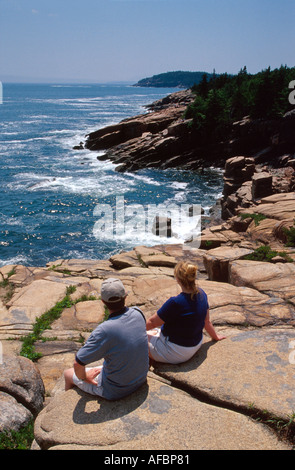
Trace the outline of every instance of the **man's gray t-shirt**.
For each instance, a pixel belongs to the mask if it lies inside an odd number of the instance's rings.
[[[139,309],[131,307],[126,307],[119,312],[114,313],[109,316],[108,320],[102,323],[93,331],[85,344],[78,352],[76,356],[77,362],[82,365],[86,365],[104,358],[102,373],[102,379],[103,397],[110,400],[118,399],[131,393],[146,381],[146,378],[149,367],[148,350],[148,344],[145,320],[142,313]]]

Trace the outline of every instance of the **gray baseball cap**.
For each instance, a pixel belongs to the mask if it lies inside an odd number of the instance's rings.
[[[114,278],[110,278],[102,282],[101,289],[101,299],[106,302],[110,303],[115,302],[113,303],[117,302],[126,296],[126,292],[123,283],[118,279]]]

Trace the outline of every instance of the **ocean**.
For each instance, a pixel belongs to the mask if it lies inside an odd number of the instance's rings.
[[[11,264],[22,264],[26,266],[45,266],[47,262],[62,259],[78,258],[83,259],[105,259],[122,250],[128,250],[137,245],[151,246],[160,243],[180,243],[188,236],[187,227],[183,227],[170,238],[160,238],[144,228],[146,222],[146,209],[150,206],[177,206],[200,203],[206,214],[221,194],[223,185],[221,172],[210,168],[201,173],[170,169],[166,170],[148,169],[135,172],[120,173],[115,171],[115,165],[108,161],[99,161],[96,157],[104,152],[92,152],[88,150],[74,150],[88,133],[111,124],[117,123],[126,118],[147,112],[144,106],[178,90],[174,89],[138,88],[123,84],[101,85],[7,84],[3,83],[3,102],[0,107],[0,266]],[[124,206],[126,220],[116,214],[116,209],[120,204]],[[105,220],[114,221],[112,233],[101,223]],[[122,220],[126,222],[123,228],[115,229]],[[129,215],[137,206],[138,210],[135,216]],[[132,228],[132,220],[141,221]]]

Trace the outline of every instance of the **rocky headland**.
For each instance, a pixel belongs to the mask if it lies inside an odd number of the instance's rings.
[[[254,158],[256,165],[265,164],[270,165],[274,168],[294,167],[295,135],[294,131],[295,123],[295,111],[291,111],[278,119],[251,119],[247,117],[232,124],[230,133],[224,141],[216,142],[211,142],[201,145],[197,139],[191,126],[192,120],[183,118],[187,107],[194,101],[195,95],[191,90],[183,90],[172,94],[146,107],[148,112],[122,121],[117,124],[100,129],[87,135],[85,142],[81,142],[77,149],[84,147],[93,151],[104,152],[97,158],[103,160],[108,159],[117,165],[116,171],[134,171],[144,168],[178,168],[190,170],[196,170],[208,167],[224,168],[225,163],[228,158],[240,155]]]
[[[291,152],[280,156],[280,165],[269,165],[247,152],[243,157],[239,152],[224,159],[224,188],[219,219],[211,218],[203,229],[198,244],[163,245],[159,236],[159,244],[153,247],[135,246],[132,251],[118,253],[105,260],[62,259],[54,260],[42,267],[16,265],[0,267],[0,341],[2,356],[0,367],[0,431],[18,429],[32,419],[36,420],[32,449],[73,450],[248,450],[292,450],[295,445],[295,392],[295,248],[289,243],[295,217],[294,162]],[[100,300],[100,285],[106,277],[115,276],[123,280],[128,292],[127,305],[138,305],[148,319],[167,298],[180,292],[172,274],[175,264],[184,258],[198,264],[198,283],[208,294],[212,322],[217,330],[225,335],[227,339],[216,343],[206,336],[202,348],[190,361],[178,366],[154,363],[149,372],[147,384],[129,397],[113,402],[93,397],[75,389],[65,392],[63,388],[63,370],[72,366],[75,354],[97,324],[105,319],[105,311]],[[94,150],[108,149],[104,158],[122,158],[123,170],[139,167],[146,160],[143,156],[152,142],[154,150],[152,163],[165,168],[168,161],[176,167],[181,156],[181,134],[188,129],[182,118],[184,107],[181,96],[191,100],[189,91],[167,97],[167,104],[155,104],[153,111],[142,116],[90,135],[85,145]],[[185,152],[188,167],[192,168],[205,162],[194,159],[188,145]],[[240,133],[248,132],[251,126],[244,122],[237,125]],[[33,347],[30,354],[23,347],[28,336]],[[164,153],[170,146],[170,138],[174,144],[174,155]],[[280,134],[272,145],[281,146],[284,136]],[[275,150],[265,148],[263,159]],[[48,312],[60,312],[48,320]],[[47,319],[41,331],[40,321],[43,317]],[[266,253],[270,255],[262,260],[260,250]],[[28,358],[34,351],[34,362]]]

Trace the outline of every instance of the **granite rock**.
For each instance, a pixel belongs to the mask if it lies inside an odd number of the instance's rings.
[[[92,397],[77,390],[71,390],[57,395],[39,415],[35,423],[35,440],[41,449],[91,449],[112,451],[117,450],[207,450],[269,449],[286,450],[290,447],[280,441],[265,427],[238,413],[202,403],[184,392],[158,380],[149,377],[147,383],[128,397],[111,403],[103,399]],[[190,424],[188,432],[188,421]]]

